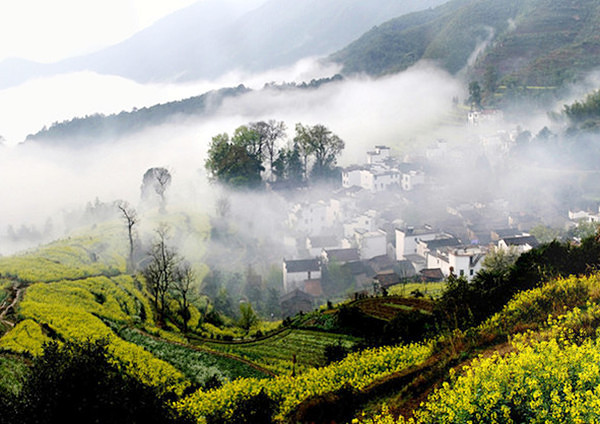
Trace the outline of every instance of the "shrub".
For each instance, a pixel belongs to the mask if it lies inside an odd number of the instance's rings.
[[[33,423],[41,424],[63,422],[136,423],[186,423],[191,421],[180,416],[172,409],[155,389],[130,376],[110,356],[107,349],[108,342],[103,340],[91,342],[67,342],[60,345],[55,342],[45,344],[42,355],[34,359],[30,372],[25,380],[21,393],[10,399],[5,398],[3,404],[8,404],[11,417],[3,416],[10,422]]]

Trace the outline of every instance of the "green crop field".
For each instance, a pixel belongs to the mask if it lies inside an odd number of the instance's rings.
[[[197,342],[202,346],[216,351],[228,353],[246,359],[278,374],[290,374],[294,368],[293,360],[294,354],[296,358],[295,372],[302,372],[311,367],[317,367],[325,364],[325,358],[324,354],[326,346],[339,343],[348,348],[359,340],[351,336],[329,333],[304,330],[293,330],[289,329],[262,340],[244,343],[227,343]]]

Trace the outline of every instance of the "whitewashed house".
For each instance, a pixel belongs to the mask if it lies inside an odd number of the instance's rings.
[[[316,280],[320,280],[321,276],[321,264],[320,260],[315,258],[316,259],[290,260],[283,260],[283,280],[284,292],[287,293],[297,289],[304,291],[306,282]]]
[[[321,234],[326,233],[326,230],[331,227],[328,210],[329,206],[327,202],[321,201],[314,203],[309,203],[295,204],[288,216],[288,224],[292,230],[305,234]]]
[[[568,216],[571,221],[579,222],[583,221],[589,223],[600,222],[600,213],[592,213],[588,211],[573,211],[569,210]]]
[[[386,146],[381,145],[379,146],[375,146],[375,150],[367,152],[367,164],[377,164],[383,163],[391,157],[390,152],[391,154],[391,149]]]
[[[414,190],[416,186],[425,184],[426,179],[425,178],[425,173],[422,171],[411,170],[411,171],[402,174],[401,181],[401,186],[404,191],[410,191]]]
[[[498,248],[507,251],[508,251],[512,245],[519,253],[524,253],[538,246],[539,244],[538,240],[532,235],[524,234],[526,235],[522,235],[511,237],[507,237],[501,238],[498,242]]]
[[[354,165],[343,169],[342,174],[342,186],[345,188],[350,188],[354,186],[358,187],[362,187],[362,172],[368,168],[361,166]]]
[[[341,246],[339,241],[337,237],[330,235],[323,236],[307,236],[306,241],[305,247],[311,257],[316,257],[320,255],[323,249],[331,249],[336,248]]]
[[[445,277],[449,276],[451,272],[457,276],[464,276],[470,280],[482,269],[483,260],[486,256],[487,250],[479,246],[466,246],[462,247],[445,247],[429,252],[427,256],[427,269],[434,269],[439,268]]]
[[[357,230],[355,233],[355,238],[357,247],[360,253],[360,257],[364,260],[368,260],[380,256],[386,255],[387,251],[387,233],[380,229],[376,231]]]
[[[404,229],[396,229],[396,259],[399,261],[406,259],[406,255],[413,255],[417,254],[417,245],[419,240],[432,240],[441,234],[439,231],[435,231],[430,227],[426,227],[419,229],[415,229],[411,227]]]
[[[355,217],[349,222],[343,224],[344,237],[350,239],[354,238],[355,233],[357,230],[374,231],[378,230],[378,213],[374,210],[369,210]]]

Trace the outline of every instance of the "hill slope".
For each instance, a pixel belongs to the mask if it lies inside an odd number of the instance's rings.
[[[569,81],[600,65],[600,39],[597,33],[600,11],[600,4],[591,0],[576,1],[572,0],[558,2],[547,0],[509,0],[501,2],[490,0],[453,0],[435,9],[419,12],[391,20],[373,29],[345,48],[331,56],[333,60],[342,64],[346,73],[362,72],[374,75],[390,73],[405,69],[423,59],[433,60],[452,73],[457,73],[471,62],[473,66],[471,73],[481,78],[488,67],[494,67],[498,77],[511,84],[554,86]]]
[[[216,77],[234,69],[258,71],[291,64],[305,57],[328,54],[342,47],[375,25],[394,17],[441,4],[449,0],[422,0],[418,2],[403,0],[374,0],[367,3],[360,0],[308,0],[300,2],[292,0],[279,0],[239,2],[234,6],[232,1],[209,0],[198,2],[187,8],[168,16],[123,42],[95,53],[46,65],[16,60],[0,63],[0,88],[9,87],[36,76],[87,70],[121,76],[141,82],[164,80],[187,80]]]

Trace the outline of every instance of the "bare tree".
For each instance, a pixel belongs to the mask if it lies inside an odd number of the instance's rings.
[[[218,217],[222,218],[226,218],[229,216],[231,209],[231,202],[229,198],[224,194],[220,196],[219,196],[216,202],[216,212]]]
[[[188,330],[188,323],[191,317],[190,312],[190,297],[193,285],[196,280],[196,275],[189,262],[182,262],[176,269],[172,289],[180,307],[179,312],[183,322],[183,330],[186,334]]]
[[[123,218],[127,227],[128,232],[129,246],[129,254],[127,266],[127,271],[131,273],[135,271],[134,256],[134,226],[138,221],[138,216],[136,210],[132,207],[125,201],[123,201],[118,203],[118,207],[121,212]]]
[[[166,297],[174,281],[179,258],[175,250],[167,245],[168,233],[168,229],[165,225],[161,225],[156,231],[156,238],[149,252],[149,262],[143,271],[149,291],[152,297],[155,310],[158,316],[158,321],[163,323],[167,309]]]
[[[160,200],[160,212],[163,213],[166,211],[166,203],[165,192],[171,183],[172,177],[168,169],[161,167],[155,167],[147,170],[143,177],[143,181],[141,189],[142,191],[142,198],[147,199],[150,195],[153,192],[159,196]]]

